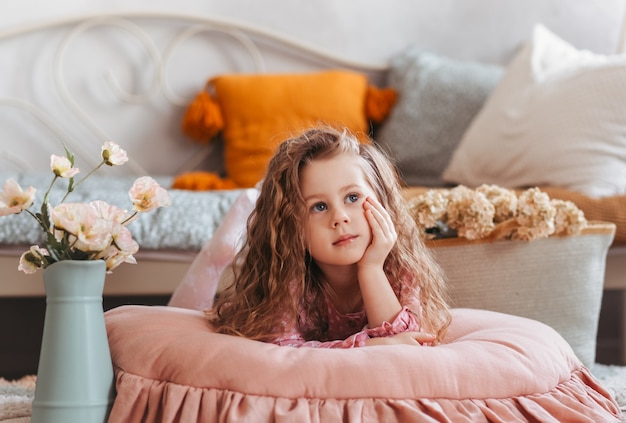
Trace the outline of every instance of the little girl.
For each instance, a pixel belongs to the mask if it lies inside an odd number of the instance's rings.
[[[360,144],[354,135],[328,128],[311,129],[298,137],[283,142],[270,162],[256,205],[248,220],[245,244],[233,261],[234,281],[224,290],[207,316],[217,331],[281,345],[346,348],[382,344],[431,344],[441,340],[450,321],[450,315],[444,296],[445,281],[441,271],[422,242],[414,221],[407,211],[395,168],[372,143]]]

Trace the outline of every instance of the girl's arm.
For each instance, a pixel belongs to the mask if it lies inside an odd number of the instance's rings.
[[[302,337],[301,333],[294,329],[273,342],[274,343],[281,346],[302,347],[325,348],[352,348],[365,346],[369,336],[365,330],[354,334],[344,340],[323,341],[307,341]]]
[[[412,312],[407,307],[403,307],[401,311],[392,323],[384,322],[382,326],[366,330],[370,338],[366,340],[365,345],[369,346],[376,345],[386,345],[399,344],[420,345],[427,344],[431,345],[436,339],[436,335],[422,332],[420,322]]]
[[[437,338],[433,335],[421,332],[420,324],[414,315],[405,307],[400,312],[394,320],[390,322],[384,322],[380,327],[366,328],[361,331],[354,334],[344,340],[324,341],[306,341],[297,329],[293,328],[272,343],[283,346],[325,348],[350,348],[374,345],[393,344],[419,344],[432,342]]]
[[[362,297],[368,320],[371,327],[381,326],[385,322],[393,321],[401,311],[402,307],[383,270],[383,265],[397,238],[395,227],[388,213],[376,199],[368,197],[364,203],[365,215],[369,223],[372,234],[372,241],[358,265],[358,278]]]

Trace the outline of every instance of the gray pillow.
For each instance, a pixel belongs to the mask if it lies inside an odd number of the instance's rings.
[[[463,134],[505,71],[501,66],[452,59],[412,47],[392,59],[387,85],[398,92],[398,101],[376,136],[378,142],[385,147],[395,160],[405,182],[413,186],[441,186],[445,184],[441,176]]]

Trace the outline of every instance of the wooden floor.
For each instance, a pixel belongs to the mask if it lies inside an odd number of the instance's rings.
[[[0,298],[0,338],[2,342],[0,346],[0,376],[9,379],[15,379],[28,374],[36,374],[45,310],[45,299],[37,297],[29,298]],[[622,355],[620,337],[622,330],[621,325],[623,321],[621,291],[605,291],[598,333],[598,344],[596,361],[605,364],[613,364],[626,365],[621,360]],[[168,296],[125,297],[113,296],[104,298],[103,305],[105,310],[124,304],[166,305],[169,300]]]

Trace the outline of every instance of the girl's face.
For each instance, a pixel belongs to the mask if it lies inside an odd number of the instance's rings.
[[[330,158],[316,159],[302,169],[300,177],[300,188],[304,197],[306,210],[305,223],[305,239],[309,252],[318,265],[353,265],[360,260],[371,241],[372,234],[364,213],[364,202],[367,197],[376,198],[375,193],[366,179],[360,157],[347,154],[340,154]]]

